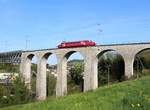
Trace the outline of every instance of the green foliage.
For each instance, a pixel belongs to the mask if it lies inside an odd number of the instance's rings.
[[[136,55],[134,63],[133,67],[134,65],[134,69],[135,77],[138,78],[144,75],[150,71],[150,50],[147,50],[143,51]]]
[[[51,98],[49,102],[41,102],[40,105],[36,103],[32,105],[32,110],[40,110],[51,109],[56,110],[61,109],[82,110],[86,109],[87,110],[102,110],[100,109],[107,110],[147,110],[147,109],[150,105],[150,95],[149,93],[150,89],[148,84],[150,83],[147,79],[148,79],[150,80],[150,76],[145,80],[147,81],[141,80],[142,81],[133,82],[133,84],[129,83],[118,84],[118,86],[111,85],[106,87],[101,88],[94,92],[89,92],[85,94],[75,95],[73,95],[69,97],[60,98],[56,99]],[[29,93],[29,91],[25,86],[23,82],[18,78],[17,79],[12,85],[0,85],[0,107],[2,107],[15,104],[26,103],[33,100],[35,98],[36,84],[36,80],[37,66],[36,64],[32,64],[31,69],[32,67],[32,79],[31,81],[32,89]],[[98,70],[99,76],[98,74],[99,85],[104,85],[108,83],[112,83],[117,82],[122,80],[124,73],[124,63],[122,57],[117,54],[107,53],[103,55],[102,55],[100,59],[99,58]],[[67,75],[68,79],[68,91],[70,95],[70,93],[74,93],[81,92],[83,89],[83,68],[84,70],[83,64],[83,60],[75,60],[67,62],[69,63],[67,64],[71,67],[69,71],[71,73]],[[150,57],[145,56],[145,54],[141,53],[139,55],[140,59],[143,63],[144,69],[140,64],[140,63],[135,62],[134,65],[134,69],[136,74],[135,78],[136,77],[140,78],[141,76],[149,74],[150,64]],[[56,81],[56,77],[48,73],[47,78],[47,96],[51,96],[55,94]],[[19,72],[19,65],[9,64],[0,64],[0,72]],[[17,107],[18,107],[18,110],[20,110],[20,107],[17,106],[13,110],[17,110]],[[25,106],[25,110],[31,107],[27,105],[28,107]],[[9,108],[7,108],[3,110],[9,110]],[[108,71],[108,67],[109,65],[109,69]],[[109,75],[108,73],[109,70]],[[70,106],[67,105],[69,104]]]
[[[146,91],[142,91],[140,90],[139,92],[135,91],[135,92],[132,93],[134,94],[130,94],[130,93],[125,95],[121,101],[122,105],[124,109],[125,110],[147,110],[150,106],[150,99],[149,95],[146,95],[149,93],[143,93]]]
[[[37,64],[32,63],[31,67],[32,73],[32,74],[36,76],[37,70]]]
[[[100,56],[98,64],[98,80],[99,86],[102,85],[104,85],[110,83],[116,82],[120,81],[118,82],[122,81],[122,79],[124,75],[124,62],[121,56],[120,55],[113,52],[106,52],[106,53],[101,56]]]
[[[36,96],[36,74],[33,74],[32,72],[31,77],[32,75],[31,80],[31,93],[33,98],[37,97]]]
[[[49,73],[47,73],[47,96],[55,96],[56,90],[56,77],[53,75]]]
[[[15,81],[11,84],[4,85],[0,85],[0,107],[1,107],[17,104],[26,103],[30,101],[31,101],[31,99],[29,91],[25,85],[18,76],[16,80],[13,80]]]
[[[0,72],[3,73],[19,73],[19,65],[18,64],[14,64],[8,63],[6,64],[0,63]]]
[[[150,49],[146,50],[145,50],[138,54],[138,55],[143,63],[144,67],[147,69],[149,69],[150,67]]]
[[[67,85],[69,95],[71,93],[75,93],[83,91],[83,68],[84,70],[83,65],[81,62],[75,62],[76,63],[73,63],[71,68],[70,68],[68,76],[67,74],[67,79],[68,87]]]
[[[83,82],[83,65],[80,63],[75,63],[72,68],[71,68],[69,72],[72,80],[74,80],[74,83],[78,85]]]
[[[30,90],[32,98],[34,99],[36,96],[36,82],[37,68],[37,64],[32,63],[31,68],[31,92]]]
[[[21,77],[20,79],[19,77],[15,80],[14,81],[12,84],[12,91],[11,91],[13,95],[14,93],[16,103],[19,102],[20,103],[24,103],[30,100],[30,95],[29,91],[25,85],[24,82],[21,81]]]
[[[115,84],[108,86],[101,87],[94,91],[66,96],[66,97],[55,98],[51,98],[45,101],[41,102],[32,103],[23,105],[19,105],[10,107],[3,108],[0,110],[149,110],[150,104],[150,85],[149,87],[150,81],[150,75],[147,75],[138,80],[126,81],[121,83]]]

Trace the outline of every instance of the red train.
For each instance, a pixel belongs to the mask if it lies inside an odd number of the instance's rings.
[[[96,43],[90,40],[82,40],[84,41],[80,41],[66,42],[62,42],[59,46],[58,44],[58,48],[63,48],[76,47],[90,46],[95,46],[96,44]]]

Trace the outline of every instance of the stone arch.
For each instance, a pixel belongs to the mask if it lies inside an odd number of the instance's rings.
[[[36,57],[35,54],[31,54],[27,55],[25,60],[27,67],[28,68],[26,68],[29,74],[31,75],[31,64],[33,57]]]
[[[115,72],[117,76],[113,76],[115,77],[120,81],[121,81],[125,74],[125,63],[123,55],[119,52],[117,51],[119,50],[111,49],[105,49],[107,50],[103,50],[97,54],[96,61],[97,59],[97,66],[98,64],[97,69],[98,73],[97,71],[98,75],[98,86],[100,83],[99,79],[100,80],[101,79],[99,75],[100,75],[99,69],[100,71],[99,67],[100,68],[99,66],[102,66],[100,62],[99,63],[99,58],[106,53],[107,54],[109,52],[114,52],[115,57],[110,54],[114,54],[112,53],[109,54],[114,58],[117,58],[118,56],[119,60],[120,61],[115,61],[115,63],[111,64],[109,64],[109,61],[108,64],[104,64],[108,70],[106,71],[110,71],[108,73],[109,75],[108,76],[110,77],[110,72],[111,74],[110,70],[114,71],[118,70],[116,71],[118,72]],[[119,68],[117,69],[118,65],[117,67],[118,64],[120,67],[119,62],[121,64],[121,68],[124,70],[120,70]],[[102,71],[104,68],[105,67],[102,67]],[[111,65],[112,67],[109,66]],[[108,79],[109,81],[109,78]]]
[[[52,55],[54,55],[56,58],[57,61],[57,55],[55,53],[51,52],[46,52],[48,53],[44,53],[41,57],[41,61],[39,61],[46,64],[48,60],[48,58]]]
[[[143,48],[139,50],[135,53],[134,57],[138,54],[146,50],[150,50],[150,46],[149,48]]]
[[[32,59],[35,55],[36,54],[32,54],[32,53],[28,55],[27,55],[26,59],[31,61]]]
[[[47,67],[49,66],[47,65],[51,66],[53,65],[48,65],[50,64],[48,63],[52,62],[52,59],[48,59],[50,58],[53,58],[53,60],[55,59],[56,60],[55,64],[56,62],[55,66],[54,64],[52,68],[53,68],[53,71],[49,72],[49,74],[47,74],[47,81],[46,79],[47,83],[46,82],[47,86],[46,84],[47,90],[47,96],[52,95],[56,95],[56,93],[55,94],[54,92],[56,92],[56,85],[57,84],[53,84],[53,83],[54,83],[54,79],[57,80],[57,65],[58,61],[57,63],[57,58],[56,54],[52,52],[49,52],[45,54],[44,53],[43,60],[45,59],[45,64],[43,64]],[[53,93],[53,94],[50,93],[49,90],[50,92],[49,85],[50,84],[52,84],[55,86],[55,87],[50,89],[54,89],[53,92]],[[51,77],[52,79],[48,79]],[[49,70],[51,70],[50,68]],[[53,81],[51,80],[53,79]],[[53,75],[53,78],[52,77]]]
[[[25,56],[23,67],[22,65],[23,76],[26,86],[27,84],[28,89],[31,89],[31,63],[34,56],[37,58],[35,54],[31,53],[27,54]]]
[[[71,50],[73,51],[70,51],[66,53],[65,54],[63,58],[64,58],[68,59],[72,54],[77,53],[77,52],[81,54],[82,57],[83,55],[83,59],[85,57],[84,53],[81,51]]]
[[[47,76],[46,72],[47,74],[46,68],[47,70],[46,66],[47,68],[47,61],[48,59],[52,54],[56,56],[55,54],[51,52],[46,52],[48,53],[45,53],[39,56],[38,64],[38,68],[37,81],[36,89],[37,93],[35,94],[37,94],[37,98],[38,100],[42,100],[46,99],[47,95]]]
[[[97,54],[97,58],[101,56],[103,54],[110,51],[117,51],[114,49],[105,49],[107,50],[103,50]]]
[[[150,50],[150,47],[147,48],[144,48],[140,49],[137,51],[136,52],[134,56],[133,62],[133,66],[134,76],[138,77],[143,74],[143,70],[145,72],[146,67],[145,66],[144,61],[143,63],[144,59],[144,56],[140,55],[144,53],[142,52],[147,52],[145,51]],[[150,66],[150,65],[147,66],[149,66],[146,71],[147,72],[149,72]],[[150,54],[149,51],[148,54]],[[145,64],[147,62],[146,60]]]
[[[64,54],[63,58],[63,62],[65,71],[66,81],[66,90],[68,86],[67,85],[67,66],[68,60],[71,56],[72,55],[75,53],[79,53],[80,55],[83,59],[84,60],[85,60],[85,56],[84,55],[81,51],[75,51],[77,50],[73,51],[75,50],[71,51],[70,51]],[[83,92],[83,88],[82,86],[82,90]],[[84,63],[84,62],[83,61],[83,63]],[[83,67],[84,67],[84,66],[83,65]],[[84,70],[83,69],[83,71],[84,71]],[[84,81],[83,80],[83,82],[84,82]],[[84,87],[84,84],[83,85]]]
[[[44,63],[44,65],[46,65],[48,58],[54,53],[49,52],[47,54],[46,52],[43,56],[42,54],[41,61],[39,62]]]

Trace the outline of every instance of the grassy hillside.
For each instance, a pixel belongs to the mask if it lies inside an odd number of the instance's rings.
[[[23,105],[19,105],[6,108],[1,108],[0,110],[150,110],[150,75],[146,76],[143,77],[143,78],[136,80],[128,81],[117,84],[115,84],[108,86],[101,87],[94,91],[89,91],[91,92],[77,94],[71,95],[65,97],[57,98],[51,98],[45,101],[41,102],[37,102]]]

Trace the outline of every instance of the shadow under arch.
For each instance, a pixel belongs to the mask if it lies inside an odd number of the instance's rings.
[[[32,60],[32,59],[35,55],[34,54],[30,54],[26,57],[28,60]]]
[[[122,55],[118,52],[116,51],[118,50],[110,49],[106,49],[108,50],[104,50],[100,52],[97,56],[98,68],[98,86],[112,83],[117,81],[121,82],[120,81],[124,80],[125,70],[125,63]]]
[[[144,48],[140,50],[135,54],[135,55],[139,54],[145,51],[150,50],[150,48]]]
[[[134,75],[134,76],[138,78],[139,77],[146,74],[150,73],[150,48],[144,48],[140,50],[135,54],[134,59],[133,67]]]
[[[32,69],[33,69],[32,64],[33,58],[37,59],[35,55],[33,54],[29,54],[26,58],[27,70],[27,71],[30,75],[31,77]],[[34,62],[36,62],[35,60]],[[37,70],[36,71],[37,73]],[[30,78],[30,80],[31,80],[31,79]]]
[[[68,94],[79,92],[83,92],[84,78],[83,80],[84,68],[84,55],[79,51],[70,51],[68,52],[64,55],[63,60],[65,63],[66,67],[65,68],[67,69],[66,73],[67,71],[67,88]],[[82,57],[80,58],[75,58],[74,60],[74,58],[70,60],[69,58],[73,56],[71,55],[75,55],[75,54],[79,55],[76,57]]]
[[[105,49],[107,50],[102,50],[101,52],[97,54],[97,59],[102,55],[107,52],[113,51],[117,51],[113,49]]]

